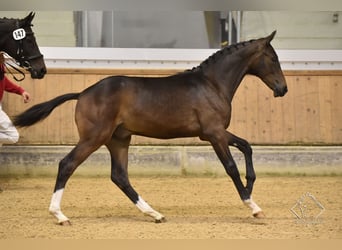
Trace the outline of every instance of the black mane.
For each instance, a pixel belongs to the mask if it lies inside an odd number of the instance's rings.
[[[0,18],[0,32],[7,32],[11,31],[14,27],[15,24],[18,19],[8,18],[4,17],[6,18]]]
[[[190,72],[201,70],[206,66],[211,63],[215,63],[219,58],[232,54],[236,52],[240,49],[245,47],[257,40],[253,39],[252,40],[240,42],[241,43],[232,44],[221,49],[217,51],[210,56],[199,64],[198,66],[191,68],[193,69],[186,70],[186,72],[192,71]]]
[[[9,32],[18,27],[23,28],[30,26],[34,26],[31,23],[32,17],[33,19],[34,14],[31,12],[28,17],[24,18],[25,19],[15,18],[8,18],[6,17],[0,18],[0,32]],[[16,23],[19,22],[18,24]]]

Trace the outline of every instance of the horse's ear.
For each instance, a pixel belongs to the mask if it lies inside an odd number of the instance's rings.
[[[28,26],[32,24],[31,23],[35,15],[35,14],[34,12],[30,12],[23,20],[23,22],[24,26]]]
[[[276,33],[276,30],[272,32],[269,36],[265,37],[266,42],[269,43],[272,41]]]

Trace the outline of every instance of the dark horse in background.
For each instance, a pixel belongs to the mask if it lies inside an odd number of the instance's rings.
[[[227,131],[231,117],[231,105],[232,99],[244,76],[248,74],[257,76],[274,92],[274,96],[284,96],[288,89],[276,53],[270,43],[274,36],[275,32],[267,37],[231,45],[216,52],[197,67],[172,76],[157,78],[117,76],[112,76],[99,81],[82,92],[65,94],[43,103],[35,105],[15,118],[14,124],[21,127],[30,126],[47,117],[55,107],[69,100],[78,100],[75,113],[75,118],[80,138],[78,143],[66,157],[60,161],[57,178],[49,210],[58,220],[58,224],[70,224],[69,219],[62,213],[60,204],[67,181],[79,165],[91,154],[104,144],[111,154],[111,179],[142,212],[152,217],[157,222],[164,221],[164,216],[155,210],[141,198],[131,185],[128,176],[128,150],[132,135],[137,135],[163,139],[182,137],[198,137],[202,140],[210,142],[227,173],[232,179],[243,203],[249,207],[255,217],[264,217],[263,213],[259,206],[252,200],[251,195],[256,177],[252,161],[252,150],[249,143]],[[229,145],[236,147],[244,154],[246,165],[246,186],[241,180],[239,172],[229,149]]]
[[[6,52],[10,56],[15,59],[18,64],[30,72],[32,78],[39,79],[43,78],[47,71],[45,65],[42,54],[41,54],[35,39],[34,34],[31,28],[32,24],[31,23],[33,19],[35,14],[31,12],[28,16],[23,19],[18,19],[0,18],[0,51]]]

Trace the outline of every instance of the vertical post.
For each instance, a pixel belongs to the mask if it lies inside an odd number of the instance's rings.
[[[83,45],[84,47],[88,47],[88,11],[84,11],[83,14]]]
[[[229,11],[228,14],[228,45],[231,45],[232,43],[232,26],[233,28],[232,23],[232,11]]]
[[[241,14],[242,11],[237,11],[237,33],[236,37],[237,43],[239,43],[241,38],[241,16],[242,12]]]
[[[114,45],[114,9],[111,14],[111,26],[112,30],[111,28],[112,31],[111,36],[112,34],[111,39],[111,46],[113,49]]]

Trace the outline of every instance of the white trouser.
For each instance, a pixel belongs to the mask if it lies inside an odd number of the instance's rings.
[[[19,134],[17,130],[7,115],[2,109],[1,102],[0,105],[0,145],[3,144],[11,144],[16,143],[19,139]]]

